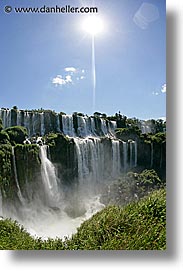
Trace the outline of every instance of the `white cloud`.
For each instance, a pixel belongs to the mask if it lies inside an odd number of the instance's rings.
[[[75,73],[76,72],[76,68],[72,67],[67,67],[63,69],[67,72]]]
[[[52,83],[56,85],[56,86],[61,85],[65,85],[65,81],[62,77],[61,75],[57,75],[56,77],[52,79]]]
[[[166,83],[162,85],[160,90],[157,91],[153,91],[152,94],[156,96],[161,95],[161,93],[166,93]]]
[[[61,71],[62,75],[57,75],[56,77],[52,78],[52,85],[53,83],[56,87],[60,86],[63,86],[71,84],[75,84],[75,83],[80,81],[81,80],[85,79],[85,71],[86,70],[73,67],[66,67]]]
[[[160,93],[156,92],[151,93],[156,96],[159,95],[159,94]]]
[[[161,91],[162,93],[166,93],[166,82],[163,86],[162,84]]]
[[[61,86],[65,85],[69,83],[72,83],[72,79],[70,75],[66,75],[66,76],[64,79],[61,75],[57,75],[56,77],[52,79],[52,84],[56,84],[54,85],[56,86],[60,85]]]
[[[72,83],[72,80],[71,75],[66,75],[65,80],[66,83]]]

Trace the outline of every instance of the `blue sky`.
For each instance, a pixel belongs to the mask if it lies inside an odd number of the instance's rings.
[[[103,18],[105,27],[103,31],[95,37],[96,85],[96,106],[94,110],[111,115],[119,111],[129,117],[135,117],[143,119],[165,117],[166,113],[166,12],[166,4],[164,0],[100,0],[96,1],[60,0],[35,0],[8,0],[2,0],[0,4],[0,91],[0,107],[11,107],[15,105],[20,109],[34,109],[39,108],[52,109],[58,112],[62,111],[68,114],[75,112],[82,112],[88,115],[92,114],[92,91],[91,36],[83,31],[82,23],[88,15],[84,14],[17,14],[13,12],[6,14],[3,10],[6,5],[14,7],[30,7],[52,6],[56,5],[60,6],[98,6],[98,17]],[[142,4],[150,4],[153,12]],[[143,16],[139,17],[141,11]]]

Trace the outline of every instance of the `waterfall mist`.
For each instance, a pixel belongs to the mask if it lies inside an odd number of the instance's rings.
[[[22,157],[26,163],[25,167],[20,167],[19,162],[21,158],[16,151],[16,147],[12,147],[12,168],[14,180],[14,189],[15,195],[14,199],[7,202],[4,193],[0,192],[0,215],[14,219],[24,226],[33,236],[38,236],[43,238],[71,236],[84,220],[88,219],[95,213],[103,208],[104,204],[100,202],[101,193],[105,185],[109,185],[120,177],[129,170],[137,166],[137,141],[131,140],[123,140],[116,138],[115,131],[117,127],[117,122],[98,117],[89,117],[86,115],[69,115],[46,112],[38,112],[20,111],[12,112],[8,110],[1,110],[1,117],[6,127],[12,126],[12,124],[27,127],[29,137],[35,137],[36,132],[40,133],[40,138],[46,139],[47,133],[54,132],[57,137],[59,136],[58,143],[53,143],[52,148],[45,144],[39,145],[33,144],[38,150],[38,161],[35,172],[35,175],[31,175],[30,166],[36,166],[32,162],[32,154],[29,161],[26,157],[27,151],[25,150],[26,146],[32,148],[30,143],[22,145]]]
[[[3,217],[10,217],[17,220],[21,224],[34,236],[38,236],[43,238],[71,236],[76,230],[82,222],[90,217],[105,206],[100,201],[100,193],[105,184],[108,184],[119,177],[122,172],[125,172],[127,166],[134,166],[136,158],[135,153],[135,142],[124,142],[110,138],[106,140],[95,137],[82,138],[74,137],[75,152],[77,157],[76,163],[78,178],[69,186],[62,184],[62,180],[58,177],[56,167],[48,157],[49,146],[45,145],[39,146],[39,154],[41,163],[39,179],[33,184],[26,183],[22,192],[18,179],[16,160],[14,149],[12,149],[13,165],[17,191],[18,203],[6,205],[2,206]],[[130,150],[129,159],[127,153],[129,147]]]

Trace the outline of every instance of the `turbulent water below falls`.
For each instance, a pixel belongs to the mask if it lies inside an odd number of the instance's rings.
[[[41,204],[38,208],[38,205],[35,206],[25,207],[19,215],[14,217],[19,223],[23,225],[26,230],[34,237],[40,237],[44,239],[50,238],[54,238],[58,237],[63,239],[65,237],[71,237],[72,234],[76,233],[77,229],[81,224],[84,221],[90,218],[94,214],[100,210],[105,206],[99,202],[99,197],[96,196],[89,199],[80,203],[80,209],[75,209],[76,205],[71,205],[70,212],[75,212],[74,214],[79,215],[75,217],[68,216],[67,211],[70,215],[69,209],[64,210],[67,206],[63,205],[63,209],[59,208],[43,207]],[[23,215],[23,219],[19,216]]]
[[[102,209],[104,205],[100,203],[100,196],[93,193],[92,195],[87,192],[87,184],[82,190],[79,186],[69,194],[65,194],[56,175],[56,170],[54,166],[47,156],[47,145],[40,146],[41,172],[41,181],[37,183],[37,190],[32,200],[25,198],[21,192],[18,180],[16,168],[16,161],[13,148],[12,150],[13,154],[13,163],[14,173],[16,177],[17,193],[19,201],[18,205],[16,204],[12,205],[8,204],[8,205],[2,203],[2,195],[0,192],[0,214],[4,217],[11,218],[18,221],[33,237],[40,237],[44,239],[60,237],[59,238],[69,237],[74,234],[83,221],[89,218],[98,211]]]

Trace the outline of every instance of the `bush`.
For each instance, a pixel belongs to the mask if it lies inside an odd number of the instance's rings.
[[[18,144],[22,144],[28,134],[27,133],[27,129],[21,126],[15,126],[7,128],[4,131],[9,135],[11,144],[13,145]]]
[[[98,250],[102,249],[106,250],[162,250],[166,249],[166,195],[165,190],[159,190],[147,197],[137,203],[130,204],[123,208],[115,206],[109,206],[96,214],[90,219],[84,222],[80,227],[77,232],[68,243],[68,248],[76,250],[81,249],[94,250]]]
[[[139,173],[129,172],[124,176],[111,184],[105,187],[101,196],[101,202],[107,205],[113,204],[122,205],[128,204],[130,202],[138,200],[143,197],[147,195],[153,191],[164,187],[165,185],[160,179],[157,174],[154,170],[147,170],[147,169]]]
[[[7,132],[3,130],[0,132],[0,144],[10,144],[10,138]]]

